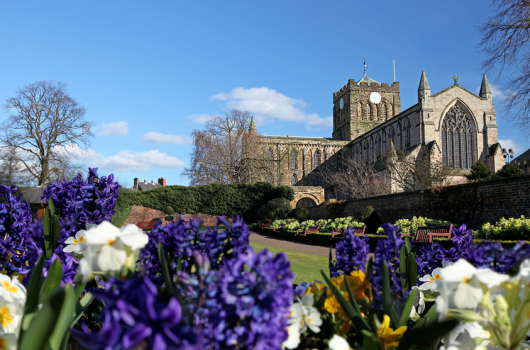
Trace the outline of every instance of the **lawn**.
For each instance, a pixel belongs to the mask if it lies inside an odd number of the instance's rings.
[[[293,283],[298,283],[304,281],[310,282],[316,279],[323,281],[320,270],[324,270],[329,275],[328,264],[328,258],[320,256],[313,255],[276,248],[258,244],[250,243],[250,244],[256,251],[260,251],[266,248],[275,254],[279,252],[285,252],[291,264],[291,269],[295,275],[295,279]]]

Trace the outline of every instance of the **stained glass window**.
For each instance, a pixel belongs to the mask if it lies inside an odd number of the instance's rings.
[[[294,170],[297,169],[297,152],[294,150],[292,150],[290,156],[290,168]]]
[[[317,150],[316,152],[315,150],[314,157],[314,168],[317,168],[320,164],[320,155],[321,155],[319,150]]]

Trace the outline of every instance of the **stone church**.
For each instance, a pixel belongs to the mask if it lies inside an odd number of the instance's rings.
[[[293,186],[296,192],[317,192],[316,187],[326,188],[325,199],[346,199],[326,186],[322,173],[322,168],[339,169],[342,157],[355,156],[370,164],[383,163],[385,155],[400,152],[412,157],[418,157],[422,150],[428,149],[430,155],[443,160],[443,164],[455,169],[459,175],[466,173],[477,160],[483,161],[493,173],[497,171],[505,164],[499,144],[495,113],[491,90],[485,75],[478,95],[459,85],[457,76],[453,76],[454,84],[432,95],[425,72],[421,74],[418,90],[418,103],[401,111],[399,82],[380,83],[366,76],[366,72],[358,82],[351,78],[339,91],[333,93],[333,132],[330,138],[279,136],[259,136],[262,145],[263,157],[270,161],[271,175],[264,180],[280,184]],[[312,196],[317,205],[322,201],[322,196]],[[250,132],[257,132],[252,119]],[[393,186],[392,193],[404,190]]]

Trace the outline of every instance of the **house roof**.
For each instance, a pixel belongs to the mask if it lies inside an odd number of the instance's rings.
[[[138,185],[138,189],[139,191],[143,191],[158,188],[162,186],[158,183],[153,183],[139,182]]]
[[[46,203],[45,199],[41,199],[43,187],[18,187],[17,194],[21,196],[24,201],[30,203]]]

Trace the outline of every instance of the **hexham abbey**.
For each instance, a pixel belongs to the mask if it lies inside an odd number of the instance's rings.
[[[458,77],[454,75],[454,85],[432,95],[425,72],[421,73],[418,91],[418,103],[401,112],[399,83],[380,83],[364,75],[360,81],[350,79],[345,86],[333,94],[333,132],[331,138],[276,136],[259,136],[263,158],[270,160],[271,174],[276,174],[275,179],[268,178],[263,180],[294,186],[295,192],[316,192],[325,190],[325,194],[308,196],[318,205],[325,199],[345,199],[343,194],[337,193],[325,183],[321,169],[338,169],[341,165],[341,158],[354,156],[369,164],[384,163],[385,155],[400,152],[410,157],[418,157],[422,151],[428,151],[429,157],[438,157],[444,165],[456,169],[460,175],[466,173],[477,160],[483,161],[493,173],[497,171],[504,165],[501,147],[498,143],[498,135],[492,93],[485,75],[478,96],[457,84]],[[249,131],[257,133],[253,119]],[[404,189],[392,186],[391,191],[398,192]]]

